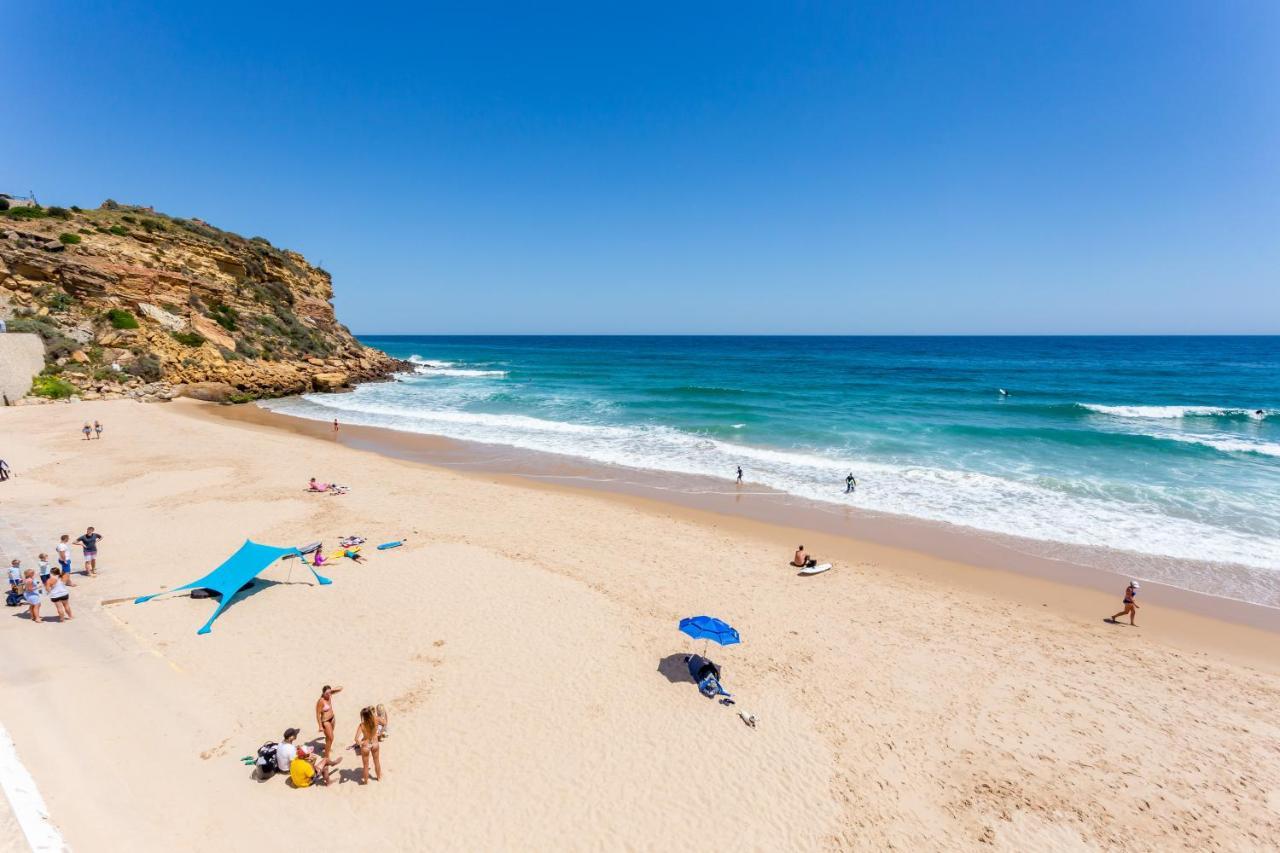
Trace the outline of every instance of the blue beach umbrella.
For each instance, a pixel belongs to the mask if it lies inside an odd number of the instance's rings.
[[[713,617],[703,615],[682,619],[679,624],[679,630],[692,638],[714,641],[723,646],[740,643],[740,637],[738,631],[726,623]]]

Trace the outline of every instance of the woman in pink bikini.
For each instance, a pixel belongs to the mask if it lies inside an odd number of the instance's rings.
[[[332,705],[332,695],[342,690],[342,688],[325,685],[316,704],[316,716],[319,727],[325,738],[325,759],[331,758],[331,751],[334,740],[335,726],[335,717]]]

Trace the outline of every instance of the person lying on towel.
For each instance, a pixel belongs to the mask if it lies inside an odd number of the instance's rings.
[[[701,693],[709,698],[714,698],[720,695],[728,697],[732,695],[723,690],[721,682],[721,671],[719,666],[713,662],[699,655],[687,655],[685,659],[690,675],[698,686]]]

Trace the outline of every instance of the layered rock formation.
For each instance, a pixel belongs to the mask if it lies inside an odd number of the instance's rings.
[[[331,276],[294,252],[277,248],[261,238],[246,239],[195,220],[177,219],[146,209],[107,203],[95,210],[15,209],[0,214],[0,313],[12,331],[35,332],[45,341],[47,368],[36,389],[52,397],[64,382],[82,396],[150,395],[171,396],[183,386],[203,385],[205,396],[239,399],[343,388],[354,382],[386,378],[408,365],[359,343],[334,317]]]

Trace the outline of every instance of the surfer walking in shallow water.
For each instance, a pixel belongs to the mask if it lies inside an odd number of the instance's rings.
[[[856,479],[851,471],[846,478],[846,493],[852,493],[856,488]]]

